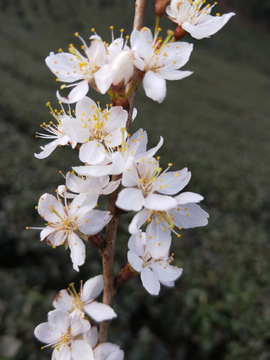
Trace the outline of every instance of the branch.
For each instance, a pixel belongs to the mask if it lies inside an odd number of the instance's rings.
[[[113,216],[106,229],[105,249],[102,255],[104,284],[103,297],[103,303],[112,307],[114,297],[116,293],[114,285],[114,252],[116,236],[120,214],[115,204],[118,195],[120,191],[120,185],[109,197],[108,209]],[[144,23],[147,0],[136,0],[134,22],[133,28],[139,30],[143,27]],[[133,91],[128,100],[129,104],[128,105],[129,114],[126,126],[128,132],[131,123],[134,106],[134,101],[136,94],[136,90]],[[99,342],[104,342],[107,340],[110,321],[100,323],[99,336]],[[134,75],[131,81],[126,87],[126,93],[130,88],[139,78],[140,72],[135,69]],[[122,175],[112,176],[112,180],[118,180]]]

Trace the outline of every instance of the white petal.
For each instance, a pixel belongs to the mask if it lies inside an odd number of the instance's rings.
[[[147,71],[143,79],[143,85],[146,95],[153,100],[159,102],[157,103],[162,103],[166,96],[166,81],[162,78],[158,76],[152,71]]]
[[[177,203],[175,199],[169,196],[156,194],[150,194],[146,197],[144,205],[146,207],[144,208],[160,211],[158,210],[164,211],[175,207]]]
[[[158,177],[157,181],[155,183],[155,190],[162,194],[171,195],[176,193],[180,191],[187,185],[190,180],[191,176],[191,174],[186,168],[183,169],[178,171],[172,172],[168,172]]]
[[[129,226],[129,231],[131,234],[135,234],[139,231],[141,227],[148,219],[151,215],[151,213],[148,209],[144,209],[135,215],[131,222]]]
[[[97,360],[107,360],[111,353],[113,353],[113,354],[117,351],[119,351],[119,346],[106,342],[104,343],[98,344],[94,350],[94,359]],[[118,358],[113,358],[110,360],[118,360]]]
[[[208,224],[208,220],[209,214],[202,209],[199,205],[191,203],[187,204],[185,204],[177,207],[177,208],[172,210],[173,216],[175,218],[174,222],[177,226],[185,229],[192,228],[200,226],[204,226]]]
[[[91,326],[88,320],[83,319],[78,316],[74,316],[71,321],[70,334],[74,337],[75,337],[79,334],[81,334],[89,330]]]
[[[79,152],[79,157],[82,162],[85,162],[91,165],[95,165],[101,163],[105,157],[105,149],[103,145],[98,141],[94,139],[82,145]]]
[[[92,318],[96,321],[99,322],[107,320],[109,320],[116,317],[117,315],[111,307],[102,303],[99,303],[95,301],[85,305],[85,312]]]
[[[68,294],[67,290],[61,290],[56,296],[53,302],[53,306],[57,309],[68,311],[73,307],[72,297]]]
[[[84,302],[97,298],[100,294],[102,292],[104,283],[103,282],[103,276],[101,275],[99,275],[92,278],[85,282],[84,286],[82,291],[81,298],[83,301]]]
[[[60,344],[60,348],[58,347],[53,350],[52,357],[51,359],[56,360],[71,360],[71,354],[70,347],[65,344],[62,344],[61,346]]]
[[[128,251],[127,255],[128,259],[128,261],[132,267],[132,268],[138,272],[141,272],[142,268],[143,260],[137,256],[138,255],[131,251]]]
[[[165,282],[169,282],[174,281],[179,277],[181,276],[183,269],[175,267],[171,265],[167,265],[163,263],[160,263],[156,262],[151,266],[152,270],[157,277],[159,281]]]
[[[94,78],[97,86],[101,94],[105,94],[111,85],[113,80],[113,70],[111,66],[107,64],[103,66],[98,70],[98,71],[94,73]]]
[[[76,85],[72,91],[69,94],[67,98],[61,96],[57,90],[57,92],[56,94],[58,99],[64,103],[65,103],[69,104],[74,103],[82,99],[87,93],[89,89],[89,86],[87,81],[82,81],[80,84]]]
[[[170,80],[180,80],[185,78],[193,74],[193,72],[191,71],[172,70],[168,70],[164,69],[166,70],[161,70],[157,72],[163,79]]]
[[[86,221],[79,225],[78,226],[79,230],[85,234],[88,235],[94,235],[100,232],[108,223],[111,220],[112,216],[109,211],[91,210],[86,217]]]
[[[71,319],[69,317],[69,313],[66,311],[64,311],[59,309],[55,309],[57,310],[53,310],[48,313],[48,320],[51,326],[60,330],[62,334],[65,334],[70,326]]]
[[[143,157],[151,157],[155,155],[155,154],[163,144],[164,140],[163,137],[160,137],[160,140],[156,147],[152,148],[143,154]]]
[[[129,238],[128,245],[129,250],[130,250],[138,256],[143,256],[144,254],[144,249],[146,244],[145,233],[144,233],[140,231],[138,233],[134,234]]]
[[[146,233],[146,243],[151,254],[153,258],[157,259],[163,256],[168,253],[171,243],[171,230],[165,225],[163,225],[162,221],[162,219],[160,224],[155,220],[154,220],[147,226]]]
[[[74,340],[73,343],[72,347],[71,354],[73,360],[94,360],[93,352],[91,346],[86,341],[82,340]]]
[[[106,360],[123,360],[124,358],[124,351],[119,349],[113,352],[108,356]]]
[[[129,211],[133,210],[134,211],[140,211],[143,205],[144,199],[141,189],[130,188],[126,188],[128,189],[123,189],[119,194],[115,205],[121,209]]]
[[[70,254],[71,259],[73,264],[73,268],[77,271],[79,271],[78,265],[79,266],[80,266],[84,264],[85,260],[85,245],[81,239],[73,232],[69,234],[68,238],[68,242],[71,253]]]
[[[142,283],[145,288],[150,294],[154,295],[158,295],[160,290],[160,284],[155,274],[147,267],[146,267],[142,269],[141,273],[141,277]]]
[[[190,192],[184,192],[175,197],[175,199],[180,206],[180,204],[193,203],[197,203],[203,200],[204,199],[203,196],[200,195],[196,193]]]
[[[57,77],[60,81],[64,82],[68,82],[68,83],[76,81],[82,78],[82,74],[81,74],[78,62],[78,60],[75,55],[67,53],[62,53],[58,54],[50,54],[45,60],[46,64],[50,69]],[[73,71],[75,70],[76,72]]]
[[[88,331],[82,334],[84,339],[87,343],[91,345],[92,349],[97,345],[98,339],[98,330],[96,326],[92,326]]]
[[[122,181],[123,186],[128,187],[132,187],[137,185],[139,180],[139,178],[137,168],[135,164],[134,158],[132,156],[128,158],[125,165],[125,171],[123,172]]]
[[[81,143],[85,143],[88,139],[90,135],[90,133],[88,129],[83,127],[83,123],[80,121],[76,119],[66,117],[68,118],[63,119],[62,122],[62,126],[64,131],[68,136],[71,139],[77,142]]]
[[[48,144],[43,147],[41,147],[42,151],[41,152],[37,154],[35,152],[34,156],[39,159],[43,159],[47,157],[55,150],[58,145],[58,139]]]
[[[52,327],[48,322],[45,322],[40,324],[35,328],[34,333],[37,339],[44,343],[52,343],[56,341],[61,338],[62,334],[60,330],[57,328]]]

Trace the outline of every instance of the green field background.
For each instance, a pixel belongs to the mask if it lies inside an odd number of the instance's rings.
[[[167,82],[167,96],[163,104],[158,104],[147,98],[140,86],[136,100],[138,115],[131,128],[131,134],[141,127],[148,131],[149,146],[155,146],[161,134],[166,142],[159,152],[163,168],[172,161],[174,171],[187,166],[192,173],[192,178],[186,189],[204,195],[202,206],[211,215],[208,227],[182,231],[182,238],[173,238],[172,250],[175,254],[175,264],[185,270],[173,289],[162,287],[159,297],[150,296],[142,286],[139,277],[132,278],[118,293],[115,300],[115,310],[119,316],[111,325],[109,340],[118,344],[125,350],[126,360],[270,360],[270,252],[269,229],[270,220],[269,195],[270,134],[269,117],[269,30],[267,22],[270,11],[269,1],[221,1],[213,11],[222,13],[232,11],[238,13],[220,32],[209,39],[198,41],[188,36],[183,40],[194,43],[194,49],[190,60],[184,68],[195,72],[192,76],[177,82]],[[25,226],[42,226],[43,222],[35,209],[39,197],[45,192],[54,193],[56,187],[64,182],[59,170],[66,174],[72,165],[80,165],[76,152],[67,147],[59,148],[47,159],[37,160],[33,155],[44,142],[35,138],[35,132],[40,130],[40,124],[52,120],[45,102],[50,101],[55,108],[58,104],[55,95],[59,85],[43,60],[52,51],[67,50],[70,42],[79,47],[81,42],[73,36],[77,30],[87,42],[93,27],[107,42],[111,41],[109,26],[114,24],[116,38],[123,27],[128,35],[133,27],[134,0],[95,1],[87,0],[1,0],[0,5],[0,53],[1,75],[0,112],[0,192],[0,360],[45,360],[51,358],[51,349],[40,350],[41,344],[32,336],[35,326],[46,320],[56,293],[73,282],[87,279],[102,272],[99,253],[88,245],[86,262],[79,274],[72,269],[69,252],[60,247],[54,250],[45,243],[39,241],[39,231],[25,231]],[[127,228],[133,214],[128,214],[121,219],[117,240],[115,273],[126,264],[128,232]],[[154,29],[153,1],[149,0],[145,25]],[[101,107],[110,102],[109,98],[90,91],[89,96],[101,101]],[[165,17],[161,29],[174,28]]]

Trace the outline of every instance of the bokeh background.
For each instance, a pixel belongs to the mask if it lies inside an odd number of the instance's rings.
[[[111,324],[110,341],[118,343],[125,351],[127,360],[169,359],[180,360],[270,360],[270,252],[269,229],[270,220],[269,191],[270,137],[269,130],[269,25],[270,1],[221,0],[213,11],[221,13],[232,11],[237,13],[221,31],[209,39],[197,41],[187,36],[184,40],[194,43],[194,51],[185,69],[194,71],[193,75],[181,81],[168,83],[167,99],[160,105],[145,97],[142,87],[138,91],[136,102],[138,116],[131,129],[134,133],[140,126],[148,131],[150,147],[157,143],[161,134],[166,141],[159,153],[162,165],[173,162],[173,171],[187,166],[193,175],[187,189],[202,194],[205,198],[202,207],[211,214],[208,227],[183,231],[181,239],[174,238],[172,250],[175,254],[175,264],[184,268],[183,276],[177,281],[174,290],[163,287],[158,297],[150,296],[141,285],[139,277],[133,278],[119,291],[114,306],[119,317]],[[34,326],[46,320],[56,293],[74,281],[77,285],[80,279],[86,280],[102,271],[99,253],[88,245],[86,262],[79,275],[72,269],[69,252],[60,247],[54,250],[45,243],[39,241],[39,232],[26,230],[26,226],[43,226],[42,220],[34,209],[39,198],[44,192],[54,193],[55,188],[64,181],[58,170],[70,171],[70,166],[80,164],[75,151],[67,147],[59,148],[46,160],[36,160],[33,155],[44,142],[34,137],[41,123],[52,120],[45,102],[49,101],[57,108],[55,93],[59,85],[43,61],[50,51],[67,50],[69,43],[80,46],[79,40],[72,35],[77,31],[87,40],[93,27],[109,43],[111,39],[109,26],[114,24],[116,37],[122,27],[128,35],[133,27],[134,0],[0,0],[1,43],[0,48],[1,78],[0,116],[0,149],[1,153],[0,200],[0,360],[45,360],[51,357],[51,349],[40,350],[40,345],[33,336]],[[116,272],[125,265],[128,235],[127,229],[132,213],[121,219],[117,243]],[[153,0],[149,0],[145,25],[154,29]],[[110,100],[91,91],[89,95],[105,106]],[[173,28],[172,24],[164,17],[162,29]]]

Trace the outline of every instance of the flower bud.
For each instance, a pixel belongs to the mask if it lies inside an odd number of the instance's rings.
[[[175,40],[179,40],[183,38],[187,33],[188,32],[183,29],[182,28],[182,27],[178,25],[176,29],[175,28],[174,36]]]
[[[155,15],[158,17],[162,17],[165,11],[167,3],[171,0],[156,0],[155,7]]]
[[[131,53],[126,51],[124,51],[119,55],[118,55],[112,65],[113,71],[113,80],[112,84],[121,90],[122,87],[128,83],[131,78],[133,74],[134,69],[132,57]]]

